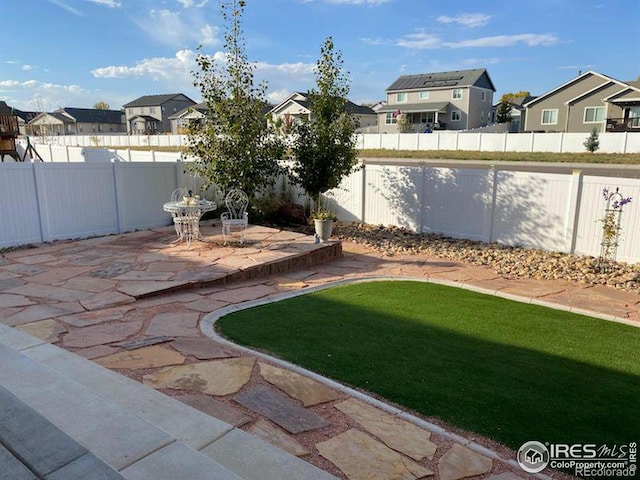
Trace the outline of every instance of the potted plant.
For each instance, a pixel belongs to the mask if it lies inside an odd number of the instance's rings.
[[[311,213],[311,217],[314,221],[315,232],[320,242],[324,243],[328,242],[331,236],[334,222],[337,221],[337,217],[335,213],[327,209],[321,207],[314,209]]]
[[[321,55],[316,65],[316,88],[308,93],[310,115],[308,121],[294,125],[294,137],[291,148],[293,162],[288,174],[292,182],[301,186],[312,199],[313,205],[310,217],[319,225],[323,225],[322,231],[315,230],[317,235],[328,240],[327,229],[331,230],[336,217],[335,213],[331,212],[322,206],[321,198],[324,193],[339,186],[343,179],[358,168],[357,153],[355,146],[355,130],[358,124],[346,107],[349,90],[348,75],[343,71],[341,52],[335,52],[332,38],[328,36],[321,49]]]

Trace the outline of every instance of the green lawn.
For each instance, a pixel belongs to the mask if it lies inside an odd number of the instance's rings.
[[[567,443],[620,443],[639,440],[640,434],[640,329],[551,309],[511,301],[455,288],[419,282],[400,281],[364,283],[330,289],[234,313],[220,319],[216,327],[226,337],[244,345],[271,352],[284,359],[349,385],[361,388],[428,416],[440,418],[452,425],[490,437],[516,449],[527,440]]]

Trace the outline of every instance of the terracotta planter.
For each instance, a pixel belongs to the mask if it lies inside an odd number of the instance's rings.
[[[314,219],[315,231],[319,238],[321,243],[328,243],[332,232],[334,220],[326,220]]]

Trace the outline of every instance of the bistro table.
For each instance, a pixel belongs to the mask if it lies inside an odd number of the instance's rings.
[[[216,203],[205,200],[199,200],[194,203],[186,203],[183,201],[174,201],[168,202],[163,205],[163,210],[172,214],[174,223],[178,237],[178,241],[186,241],[189,248],[193,239],[197,240],[201,238],[199,227],[199,222],[201,217],[204,213],[217,209]]]

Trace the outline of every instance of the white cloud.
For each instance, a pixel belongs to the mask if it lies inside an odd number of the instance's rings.
[[[217,36],[219,32],[217,27],[205,23],[197,12],[188,14],[185,10],[178,12],[165,9],[153,10],[149,12],[147,17],[141,16],[135,20],[139,27],[144,31],[153,39],[159,43],[166,44],[172,46],[182,47],[194,44],[200,44],[208,46],[213,46],[219,43]]]
[[[394,45],[414,49],[466,48],[483,47],[508,47],[522,44],[530,47],[537,46],[550,46],[558,43],[559,40],[557,36],[550,34],[528,34],[506,35],[491,36],[453,42],[443,40],[439,35],[422,32],[412,33],[390,42]]]
[[[496,64],[503,62],[500,58],[494,57],[492,58],[469,58],[462,61],[463,64],[467,66],[480,66]]]
[[[477,13],[471,14],[461,14],[454,16],[440,16],[436,19],[438,22],[447,24],[452,23],[458,24],[470,28],[474,28],[486,25],[490,21],[492,17],[489,15]]]
[[[274,104],[278,104],[288,97],[292,92],[286,89],[279,89],[268,94],[267,97],[268,102]]]
[[[467,40],[458,42],[450,42],[445,45],[452,48],[473,47],[507,47],[519,44],[523,44],[527,46],[550,46],[556,44],[559,40],[555,35],[547,34],[519,34],[517,35],[500,35]]]
[[[355,5],[379,5],[391,2],[393,0],[301,0],[305,3],[309,3],[312,1],[323,1],[326,3],[334,4]]]
[[[159,57],[141,60],[132,66],[110,66],[98,68],[91,71],[94,77],[101,78],[118,78],[149,77],[154,80],[176,80],[190,83],[191,79],[191,72],[196,66],[195,60],[196,56],[196,52],[185,49],[177,52],[174,57],[170,58],[166,57]]]
[[[122,6],[122,4],[121,3],[114,0],[84,0],[84,1],[100,5],[102,5],[106,6],[110,8],[117,8]]]
[[[204,6],[208,3],[208,0],[202,0],[202,1],[198,3],[194,0],[177,0],[184,8],[188,8],[193,7],[200,8]]]
[[[82,13],[78,10],[63,2],[59,0],[47,0],[51,3],[77,16],[82,16]]]
[[[28,71],[32,70],[37,67],[27,64],[25,64],[21,66],[21,70]]]
[[[13,89],[17,87],[21,84],[21,82],[14,80],[4,80],[0,81],[0,89]]]

